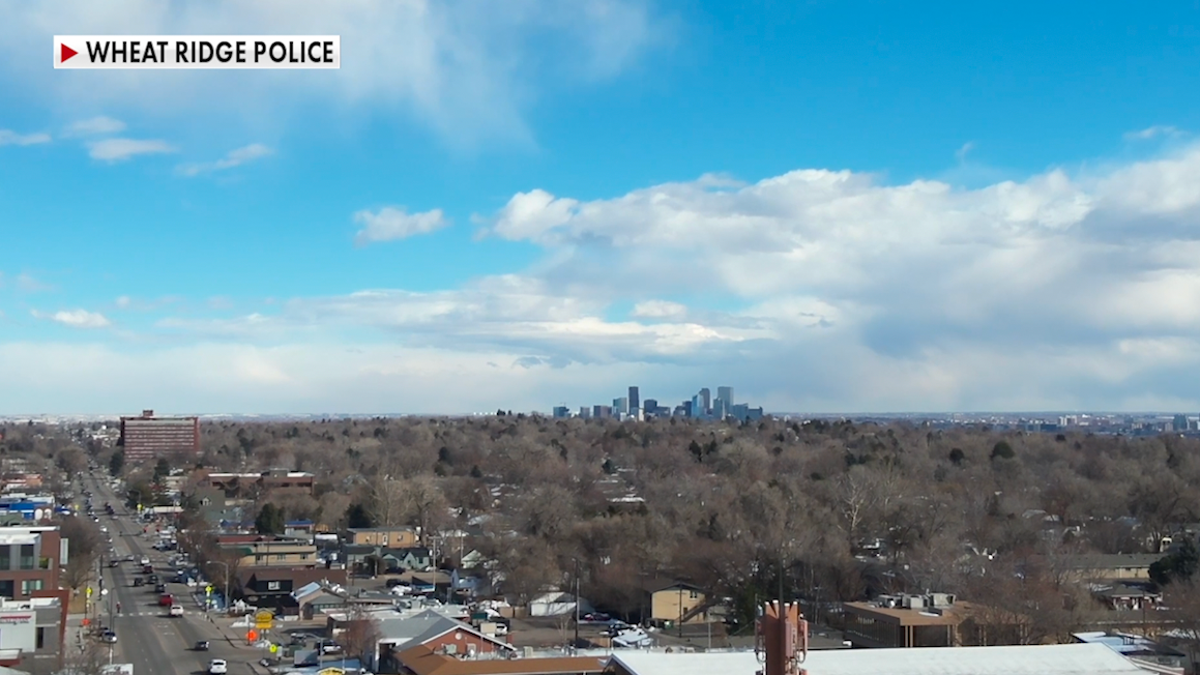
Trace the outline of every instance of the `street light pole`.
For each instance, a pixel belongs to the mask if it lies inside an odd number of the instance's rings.
[[[574,641],[572,645],[572,653],[579,648],[579,632],[580,610],[580,583],[579,558],[574,558],[575,568],[575,614],[574,637]]]

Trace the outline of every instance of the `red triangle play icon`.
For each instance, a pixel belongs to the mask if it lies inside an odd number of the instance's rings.
[[[64,63],[79,53],[64,43],[60,44],[61,50],[61,54],[60,63]]]

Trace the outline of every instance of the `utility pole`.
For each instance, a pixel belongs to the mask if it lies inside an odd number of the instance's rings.
[[[575,617],[573,650],[578,649],[579,641],[580,602],[580,568],[578,558],[574,558],[575,584]]]

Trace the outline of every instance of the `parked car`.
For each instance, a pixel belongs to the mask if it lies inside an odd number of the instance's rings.
[[[114,631],[111,630],[107,630],[102,633],[101,640],[106,643],[111,644],[115,644],[117,641],[117,637]]]
[[[154,574],[149,574],[147,582],[151,584],[159,584],[159,579],[158,575]]]
[[[206,640],[204,641],[199,641],[195,643],[194,648],[193,646],[194,651],[208,651],[210,647],[210,642]]]
[[[223,659],[213,659],[210,663],[208,670],[209,675],[227,675],[227,662]]]
[[[342,647],[337,643],[330,641],[323,641],[320,645],[320,652],[324,655],[334,655],[342,653]]]

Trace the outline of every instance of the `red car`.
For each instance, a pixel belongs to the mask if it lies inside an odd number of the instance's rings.
[[[164,607],[171,607],[174,603],[173,595],[169,593],[165,593],[160,596],[159,601],[159,606]]]

